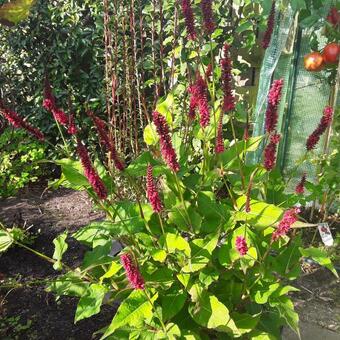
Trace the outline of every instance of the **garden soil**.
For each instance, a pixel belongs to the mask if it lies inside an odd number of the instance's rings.
[[[94,332],[110,323],[115,311],[115,306],[103,306],[101,314],[74,324],[74,316],[78,299],[63,297],[57,302],[54,295],[46,292],[42,283],[51,280],[58,275],[49,263],[21,248],[14,247],[0,257],[0,339],[91,339]],[[54,191],[46,190],[44,185],[34,185],[23,191],[16,197],[0,200],[0,220],[9,227],[15,225],[27,228],[35,237],[32,247],[52,257],[54,249],[52,241],[60,233],[65,230],[73,232],[92,221],[103,218],[102,214],[93,210],[91,203],[85,193],[64,189]],[[314,327],[319,333],[315,332],[312,340],[318,340],[318,333],[321,340],[327,340],[327,334],[337,337],[340,332],[340,296],[339,283],[328,270],[318,269],[312,273],[306,274],[294,284],[301,290],[294,295],[294,301],[304,327],[302,327],[302,339],[310,339],[305,331]],[[79,266],[86,248],[73,240],[68,238],[69,248],[65,254],[63,259],[66,264],[72,267]],[[285,331],[284,338],[289,339],[295,339],[292,335]],[[4,289],[5,285],[14,287]]]

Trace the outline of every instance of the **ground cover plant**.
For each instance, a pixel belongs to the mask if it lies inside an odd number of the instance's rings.
[[[297,290],[289,283],[300,275],[300,258],[309,257],[338,275],[325,251],[313,247],[303,248],[300,228],[311,227],[301,218],[299,206],[309,200],[309,192],[305,194],[307,179],[305,174],[292,193],[286,191],[287,182],[276,168],[276,155],[281,136],[278,130],[278,108],[285,79],[274,79],[268,94],[264,136],[251,137],[248,116],[239,123],[238,118],[244,114],[244,108],[235,96],[231,37],[224,38],[218,24],[218,14],[211,0],[196,2],[181,0],[179,9],[184,38],[183,55],[177,57],[172,86],[165,95],[156,101],[142,135],[147,147],[133,161],[117,150],[111,122],[100,118],[101,114],[89,107],[86,111],[86,122],[91,122],[99,141],[89,137],[82,120],[66,113],[54,92],[53,83],[47,74],[44,81],[43,109],[54,118],[64,144],[62,153],[67,156],[54,161],[62,169],[62,176],[52,185],[87,191],[97,209],[105,213],[105,220],[93,222],[70,235],[62,233],[54,240],[55,250],[51,258],[35,250],[35,254],[53,263],[54,269],[63,272],[47,288],[58,295],[77,296],[79,300],[74,322],[99,314],[102,304],[120,303],[111,323],[96,333],[104,339],[225,339],[230,338],[279,339],[282,325],[289,325],[298,335],[298,317],[289,293]],[[42,143],[47,139],[45,134],[22,118],[20,114],[1,102],[0,112],[8,122],[34,136]],[[320,123],[306,140],[305,161],[332,123],[334,108],[326,105]],[[68,236],[89,247],[80,267],[72,268],[64,264],[63,257],[68,248]],[[12,245],[24,246],[28,251],[34,251],[2,225],[0,235],[0,242],[5,250]],[[262,44],[264,49],[269,46],[275,20],[275,2],[273,2]],[[265,144],[261,164],[249,164],[246,160],[247,153],[255,151]],[[116,256],[117,243],[122,248]]]

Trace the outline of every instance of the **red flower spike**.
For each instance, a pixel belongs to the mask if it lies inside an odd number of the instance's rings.
[[[241,236],[238,236],[236,239],[236,248],[240,255],[243,256],[247,254],[248,250],[248,247],[245,238]]]
[[[105,147],[110,154],[110,156],[113,161],[115,166],[119,171],[123,171],[125,167],[123,163],[118,156],[116,149],[113,142],[110,138],[107,131],[106,127],[106,123],[101,119],[93,114],[93,113],[89,111],[88,114],[92,119],[97,130],[99,135],[99,139],[102,146]]]
[[[2,106],[2,103],[0,103],[0,111],[4,117],[10,124],[16,128],[20,128],[24,129],[29,133],[39,140],[42,141],[45,139],[44,135],[39,129],[34,127],[27,122],[23,120],[24,119],[17,114],[17,113]]]
[[[223,48],[224,56],[221,60],[221,65],[222,73],[221,77],[222,81],[222,86],[224,95],[223,104],[223,109],[226,113],[227,112],[234,110],[235,106],[235,98],[232,92],[232,65],[231,60],[229,56],[229,52],[230,46],[231,45],[225,44]]]
[[[272,241],[276,241],[277,240],[282,236],[286,235],[289,230],[290,229],[292,224],[296,222],[298,219],[297,214],[299,214],[300,210],[299,208],[292,208],[284,213],[283,217],[278,226],[277,229],[273,232],[272,237]]]
[[[43,107],[47,110],[51,112],[52,112],[53,109],[56,109],[56,105],[55,98],[53,95],[50,83],[47,77],[45,78],[44,87],[44,94]]]
[[[202,128],[204,128],[208,126],[210,121],[210,112],[208,102],[208,90],[206,82],[202,77],[201,75],[198,75],[195,84],[191,85],[188,89],[191,95],[191,99],[192,107],[196,107],[197,105],[200,115],[200,124]],[[191,110],[190,112],[189,110],[189,115],[193,115]]]
[[[301,195],[299,194],[304,194],[304,188],[306,180],[306,174],[305,172],[302,176],[301,180],[300,181],[296,186],[295,189],[295,193]]]
[[[274,27],[275,21],[275,1],[273,1],[272,4],[271,10],[268,19],[267,24],[267,28],[263,38],[262,44],[261,44],[264,49],[267,49],[270,43]]]
[[[214,32],[215,28],[215,25],[213,17],[212,4],[213,1],[211,0],[201,0],[201,8],[203,19],[203,23],[205,32],[209,35]]]
[[[268,145],[265,147],[264,152],[264,166],[267,171],[271,171],[275,166],[276,162],[276,149],[281,137],[279,134],[275,134],[270,137],[270,141]]]
[[[72,135],[78,134],[77,133],[77,128],[75,123],[74,114],[70,114],[69,119],[68,128],[67,132]]]
[[[100,199],[105,200],[107,197],[107,190],[104,184],[94,168],[92,164],[87,150],[85,146],[78,140],[77,148],[77,152],[79,156],[82,166],[84,170],[85,177],[87,178],[93,189],[97,195]]]
[[[224,148],[223,131],[223,123],[222,125],[223,117],[223,113],[221,112],[220,118],[219,118],[217,134],[216,141],[215,150],[216,154],[223,153],[225,149]]]
[[[173,148],[168,126],[164,116],[162,116],[159,112],[155,111],[153,113],[153,121],[156,127],[157,132],[160,138],[160,142],[161,152],[163,158],[168,167],[175,172],[178,172],[180,168],[174,148]]]
[[[182,5],[182,10],[185,21],[186,26],[189,40],[195,40],[197,36],[196,35],[195,27],[194,22],[194,16],[193,11],[191,5],[191,0],[182,0],[181,7]]]
[[[188,115],[190,120],[194,120],[196,117],[196,109],[198,105],[198,103],[197,99],[193,94],[190,98],[189,110]],[[189,88],[189,92],[191,92],[191,88]]]
[[[133,262],[130,255],[128,254],[124,254],[120,256],[121,262],[125,270],[127,278],[134,289],[144,290],[145,286],[145,283],[143,278],[137,267]]]
[[[331,124],[333,115],[333,110],[330,106],[326,106],[324,110],[323,115],[320,121],[318,126],[307,139],[306,146],[307,151],[309,151],[315,148],[321,136]]]
[[[265,115],[265,128],[268,133],[275,131],[278,121],[278,107],[281,99],[282,91],[282,90],[284,83],[283,79],[278,79],[280,80],[275,80],[272,85],[268,95],[268,103]]]
[[[156,186],[154,182],[152,171],[153,170],[151,165],[149,164],[147,168],[147,180],[146,185],[147,183],[147,197],[152,207],[154,212],[159,213],[163,210],[163,206],[157,190]]]

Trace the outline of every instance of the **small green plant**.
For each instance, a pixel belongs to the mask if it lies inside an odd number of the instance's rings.
[[[46,146],[39,142],[28,137],[26,133],[20,130],[14,130],[7,128],[0,136],[0,157],[1,161],[0,166],[0,196],[4,197],[13,195],[20,189],[29,183],[34,182],[42,175],[42,168],[40,162],[45,156]]]
[[[26,323],[22,323],[21,318],[20,316],[13,316],[11,317],[2,317],[0,321],[0,335],[1,339],[6,340],[17,340],[22,339],[25,335],[26,337],[26,332],[30,329],[32,322],[33,321],[29,320],[28,319]]]

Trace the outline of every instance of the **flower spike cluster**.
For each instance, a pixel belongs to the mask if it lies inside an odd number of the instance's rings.
[[[328,106],[323,110],[323,115],[320,121],[318,126],[307,139],[306,146],[307,151],[309,151],[315,148],[321,136],[331,124],[333,115],[333,111],[332,107]]]
[[[300,181],[296,186],[295,189],[295,193],[298,194],[303,194],[304,192],[304,188],[306,180],[306,174],[305,172],[302,176],[301,180]]]
[[[214,32],[215,28],[215,25],[213,17],[212,4],[213,1],[211,0],[201,0],[201,8],[203,19],[203,23],[205,32],[209,35]]]
[[[39,140],[42,141],[44,140],[44,135],[39,129],[34,127],[27,122],[15,112],[4,107],[3,106],[1,102],[0,104],[0,112],[9,123],[16,128],[20,128],[24,129],[29,133]]]
[[[183,14],[185,21],[186,26],[189,40],[195,40],[197,36],[196,37],[196,32],[194,22],[194,16],[193,11],[191,5],[191,0],[182,0],[182,1],[181,5]]]
[[[270,13],[268,18],[267,27],[262,43],[262,47],[265,49],[267,49],[270,43],[274,27],[275,21],[275,0],[272,3],[272,5]]]
[[[221,65],[222,73],[221,77],[222,81],[222,86],[224,94],[223,105],[223,109],[226,113],[227,112],[234,110],[235,106],[235,98],[232,92],[232,88],[231,84],[232,80],[232,67],[231,60],[229,54],[230,45],[226,44],[225,44],[223,48],[224,56],[221,60]]]
[[[145,286],[145,283],[143,278],[137,267],[133,262],[130,255],[128,254],[124,254],[120,256],[121,262],[125,270],[127,278],[134,289],[140,290],[144,290]]]
[[[71,135],[73,135],[77,134],[77,128],[75,122],[74,114],[70,114],[69,119],[68,128],[67,132]]]
[[[80,140],[78,140],[77,147],[77,152],[79,156],[82,166],[84,170],[85,177],[87,178],[93,189],[97,195],[100,199],[105,200],[107,197],[107,190],[105,186],[92,164],[87,150]]]
[[[248,247],[245,238],[241,236],[238,236],[236,239],[236,248],[240,255],[243,256],[247,254],[248,250]]]
[[[266,132],[270,133],[275,132],[278,121],[278,108],[281,98],[283,85],[284,83],[283,79],[278,79],[280,80],[275,80],[272,85],[268,95],[268,103],[265,115],[265,126]]]
[[[152,207],[154,212],[159,213],[163,210],[163,206],[156,187],[153,177],[152,170],[153,170],[151,165],[149,164],[147,168],[147,183],[146,181],[147,187],[147,197]]]
[[[276,230],[273,232],[272,237],[272,241],[276,241],[277,240],[282,236],[286,235],[289,230],[290,229],[292,224],[296,222],[298,219],[297,214],[299,214],[300,210],[300,209],[295,207],[285,212],[282,219],[279,224]]]
[[[174,148],[173,148],[168,126],[165,117],[155,110],[153,113],[153,121],[156,127],[157,132],[160,138],[160,142],[161,152],[163,158],[168,167],[175,172],[178,172],[180,168]]]
[[[44,85],[44,94],[43,107],[48,111],[50,111],[57,122],[66,127],[68,127],[69,122],[69,118],[65,112],[64,111],[57,107],[55,98],[52,92],[51,86],[49,81],[47,77],[46,77]]]
[[[277,146],[280,140],[281,136],[278,134],[274,134],[270,136],[270,140],[269,144],[265,147],[264,152],[264,166],[267,171],[271,171],[275,166],[276,162],[276,154]]]
[[[118,156],[115,146],[108,133],[106,127],[106,123],[101,119],[93,114],[93,112],[89,111],[87,115],[91,117],[97,130],[99,135],[99,139],[102,146],[105,147],[110,154],[110,156],[113,161],[115,166],[119,171],[123,171],[125,167],[123,163]]]
[[[198,108],[200,116],[200,124],[202,128],[208,127],[210,120],[210,112],[208,102],[208,90],[206,82],[201,75],[198,75],[195,83],[189,87],[188,91],[191,94],[189,114],[189,117],[195,117],[194,113],[196,108]]]
[[[223,153],[225,149],[224,148],[223,131],[223,113],[221,112],[219,119],[217,133],[215,149],[216,154]]]

